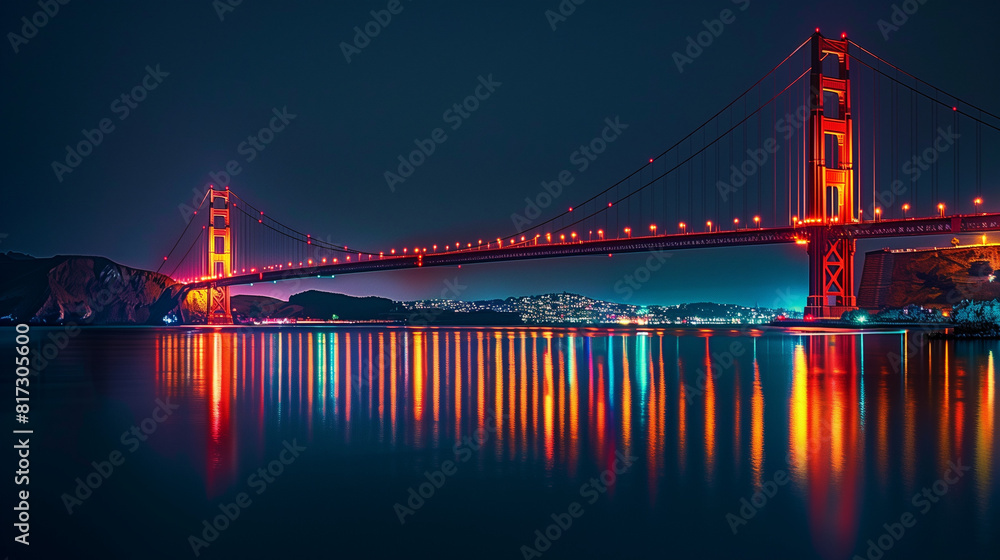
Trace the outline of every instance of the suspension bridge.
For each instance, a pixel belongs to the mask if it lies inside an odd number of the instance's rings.
[[[562,257],[703,248],[796,243],[805,246],[810,261],[806,315],[831,319],[856,308],[854,262],[856,240],[924,235],[980,234],[1000,230],[1000,214],[983,210],[983,149],[992,154],[1000,141],[1000,117],[932,85],[895,66],[844,36],[829,39],[817,31],[743,93],[678,141],[618,181],[577,204],[514,234],[508,230],[472,239],[364,250],[318,239],[272,217],[225,186],[212,186],[157,270],[184,284],[181,293],[204,292],[206,317],[210,324],[232,323],[229,287],[290,279],[387,270]]]

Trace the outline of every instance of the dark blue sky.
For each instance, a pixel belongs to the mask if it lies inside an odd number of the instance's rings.
[[[747,0],[703,2],[585,2],[553,30],[544,11],[558,10],[559,2],[402,2],[403,9],[348,64],[341,47],[388,2],[269,2],[246,0],[220,18],[210,0],[178,2],[69,2],[15,52],[9,34],[3,47],[5,144],[0,211],[0,248],[37,255],[100,254],[134,267],[155,268],[185,224],[178,209],[231,160],[241,161],[241,172],[230,180],[231,188],[272,215],[319,238],[371,250],[514,233],[510,216],[564,169],[574,169],[570,154],[601,132],[606,118],[619,117],[629,128],[567,188],[550,212],[601,191],[683,136],[761,76],[818,27],[833,36],[847,30],[853,39],[906,69],[991,110],[997,109],[996,78],[990,74],[1000,8],[993,2],[926,2],[886,41],[876,22],[892,15],[893,1],[805,2]],[[568,259],[362,275],[267,288],[278,295],[309,288],[408,299],[440,296],[447,279],[459,279],[462,300],[567,290],[601,298],[649,304],[708,300],[746,304],[802,306],[805,297],[806,257],[800,246],[679,252],[628,300],[614,285],[646,261],[645,255]],[[409,179],[389,190],[384,176],[417,139],[444,125],[449,137]],[[724,9],[734,9],[736,20],[681,74],[670,56]],[[106,117],[114,126],[89,156],[59,180],[51,165]],[[443,111],[475,91],[480,78],[490,76],[501,85],[454,131],[443,120]],[[253,160],[238,146],[284,108],[295,116]],[[23,21],[40,10],[38,2],[8,1],[0,9],[3,33],[22,33]],[[159,65],[161,82],[128,112],[115,101]],[[907,246],[925,246],[946,241],[926,237]],[[860,244],[860,252],[886,244]]]

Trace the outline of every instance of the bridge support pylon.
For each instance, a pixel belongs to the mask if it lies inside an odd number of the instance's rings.
[[[809,295],[804,313],[819,318],[839,318],[843,313],[857,308],[854,292],[854,259],[856,248],[855,239],[831,238],[829,234],[831,230],[825,226],[810,227],[808,252],[809,258]]]
[[[229,289],[226,285],[221,287],[214,283],[208,288],[207,301],[207,323],[211,325],[228,325],[233,324],[230,299]]]
[[[231,277],[233,273],[233,252],[230,222],[230,205],[228,186],[225,190],[217,190],[213,188],[210,192],[210,206],[208,232],[208,276],[215,278]],[[206,320],[208,324],[233,324],[228,286],[219,286],[213,282],[207,290],[206,299]]]
[[[856,298],[854,294],[854,264],[855,240],[831,236],[829,226],[858,222],[859,214],[855,201],[848,41],[824,38],[818,31],[811,38],[812,66],[810,77],[809,166],[804,196],[806,214],[802,223],[809,232],[809,291],[805,313],[818,318],[839,318],[845,311],[856,309]],[[836,65],[826,64],[833,75],[824,74],[824,63],[828,57],[836,57]],[[835,103],[825,104],[826,97],[837,98]]]

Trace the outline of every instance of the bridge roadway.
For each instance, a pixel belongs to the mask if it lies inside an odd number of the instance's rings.
[[[777,228],[753,228],[725,231],[667,234],[638,237],[549,243],[532,239],[500,248],[486,249],[476,247],[458,251],[377,257],[355,261],[250,273],[186,284],[183,291],[208,288],[211,284],[220,287],[321,276],[391,270],[548,258],[688,249],[807,242],[824,228],[829,239],[843,238],[866,239],[926,235],[971,234],[1000,231],[1000,213],[984,213],[941,217],[870,221],[852,224],[806,225]]]

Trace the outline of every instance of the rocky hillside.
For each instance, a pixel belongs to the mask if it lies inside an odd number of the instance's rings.
[[[858,299],[859,307],[875,310],[885,307],[900,308],[911,305],[949,309],[961,300],[968,299],[980,301],[1000,298],[1000,283],[997,279],[997,271],[1000,267],[1000,245],[973,245],[964,247],[918,250],[886,250],[867,252]]]
[[[165,275],[124,266],[102,257],[76,256],[57,256],[49,258],[37,258],[15,253],[0,254],[0,322],[52,322],[73,321],[82,324],[162,324],[162,317],[176,306],[177,284]]]

